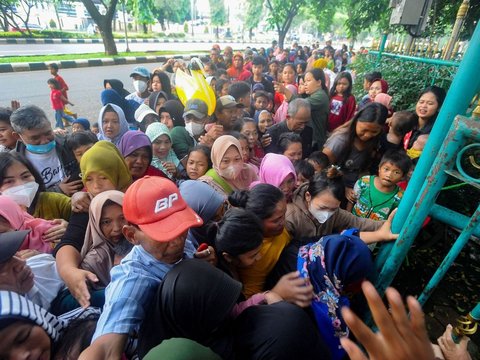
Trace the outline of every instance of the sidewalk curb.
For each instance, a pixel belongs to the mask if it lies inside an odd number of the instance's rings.
[[[57,63],[61,69],[87,67],[105,66],[131,64],[152,63],[163,63],[173,56],[153,56],[124,57],[106,58],[95,58],[89,59],[69,60],[55,61],[24,63],[10,63],[0,64],[0,73],[47,70],[50,63]],[[181,59],[188,61],[193,57],[203,55],[201,54],[192,54],[188,55],[173,55],[174,58]]]
[[[35,38],[0,38],[0,44],[99,44],[103,43],[103,39],[73,39]],[[269,42],[255,41],[246,41],[224,40],[220,41],[208,40],[192,40],[172,38],[164,38],[160,39],[156,38],[147,39],[139,38],[129,39],[129,43],[213,43],[231,43],[254,44],[266,44]],[[115,39],[115,43],[125,43],[125,38],[120,39]]]

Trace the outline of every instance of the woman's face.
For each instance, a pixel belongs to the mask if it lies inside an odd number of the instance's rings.
[[[294,175],[290,173],[282,182],[279,186],[279,188],[284,194],[286,199],[291,199],[293,191],[296,185]]]
[[[305,82],[303,78],[299,78],[298,85],[298,94],[300,95],[305,94]]]
[[[228,95],[228,91],[229,83],[225,83],[222,87],[220,96],[224,96]]]
[[[50,360],[51,348],[51,340],[46,332],[41,327],[27,322],[17,321],[0,331],[0,359],[27,359]]]
[[[158,75],[154,75],[151,80],[151,85],[152,91],[162,91],[162,87],[159,76]]]
[[[282,73],[282,79],[285,85],[286,84],[294,84],[295,82],[295,73],[291,66],[285,66]]]
[[[158,115],[159,114],[160,108],[165,104],[166,100],[163,96],[159,96],[157,100],[157,102],[155,106],[155,111]]]
[[[103,234],[112,244],[116,244],[123,239],[122,228],[127,222],[123,214],[123,211],[121,206],[117,204],[109,204],[111,205],[104,206],[102,210],[100,222],[100,229]]]
[[[234,264],[236,268],[247,268],[253,265],[255,262],[259,261],[262,257],[260,253],[261,247],[262,245],[258,246],[258,247],[243,254],[238,255],[236,258],[236,264]]]
[[[156,138],[152,145],[153,150],[153,154],[160,159],[166,158],[171,148],[172,144],[170,139],[167,135],[163,134]]]
[[[375,99],[376,95],[377,95],[382,92],[382,88],[381,83],[380,81],[374,81],[371,85],[369,91],[369,96],[372,101]]]
[[[189,178],[193,180],[196,180],[207,172],[208,168],[208,161],[207,157],[203,152],[199,151],[192,151],[189,155],[186,167],[186,171]]]
[[[263,226],[264,228],[263,233],[264,237],[270,237],[277,236],[281,234],[284,228],[285,224],[285,216],[287,207],[287,203],[285,199],[278,202],[275,209],[273,213],[270,217],[263,220]]]
[[[359,139],[363,142],[367,142],[377,136],[382,132],[382,126],[378,124],[375,123],[365,122],[358,121],[356,125],[356,134]]]
[[[16,186],[19,186],[29,182],[34,182],[35,179],[31,172],[27,168],[27,167],[18,161],[14,161],[11,166],[6,169],[4,174],[4,178],[2,184],[0,184],[0,192]]]
[[[257,143],[258,139],[258,133],[257,128],[254,122],[246,122],[243,127],[241,133],[242,134],[247,137],[248,141],[249,148],[253,148],[256,143]]]
[[[314,93],[321,88],[322,84],[321,80],[315,80],[314,76],[309,72],[305,73],[304,82],[305,93],[309,95],[310,95]]]
[[[303,152],[302,149],[302,144],[298,142],[293,142],[288,145],[288,146],[286,150],[284,151],[283,155],[290,159],[290,160],[293,164],[294,162],[302,159]]]
[[[425,119],[429,119],[437,113],[439,109],[439,105],[436,96],[431,92],[427,92],[421,96],[416,105],[416,112],[419,118]]]
[[[112,139],[116,137],[120,132],[120,123],[119,118],[117,113],[112,111],[109,111],[104,113],[102,124],[102,128],[105,136],[110,139]]]
[[[162,111],[160,114],[160,122],[166,125],[169,130],[170,130],[174,127],[173,124],[173,120],[168,112]]]
[[[133,179],[137,179],[143,177],[148,168],[150,164],[150,153],[148,147],[142,147],[129,154],[125,159],[126,164]]]
[[[232,145],[227,150],[222,158],[222,159],[218,167],[220,171],[221,170],[224,170],[233,165],[233,166],[237,165],[238,166],[242,164],[243,162],[242,155],[241,155],[236,147]]]
[[[269,69],[270,73],[275,74],[278,72],[278,64],[276,63],[272,63],[269,65]]]
[[[105,191],[110,190],[116,190],[116,187],[104,174],[96,172],[90,172],[85,179],[84,184],[88,192],[95,196]]]
[[[327,190],[319,192],[313,199],[307,191],[306,195],[306,199],[309,209],[311,205],[314,210],[319,211],[328,211],[332,212],[338,210],[340,206],[341,201],[336,198],[330,191]]]
[[[260,132],[265,133],[268,128],[273,124],[272,116],[271,115],[267,113],[264,113],[260,115],[258,121],[258,127],[260,131]]]

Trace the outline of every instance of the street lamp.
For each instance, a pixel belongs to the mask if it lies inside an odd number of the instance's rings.
[[[124,24],[125,37],[126,45],[126,52],[128,53],[130,52],[128,40],[127,24],[126,19],[125,2],[127,0],[123,0],[122,3],[122,8]]]

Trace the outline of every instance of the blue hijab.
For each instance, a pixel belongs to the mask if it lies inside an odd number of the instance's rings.
[[[359,237],[351,235],[331,235],[322,237],[319,241],[301,247],[298,254],[297,269],[302,276],[309,279],[314,288],[314,298],[312,302],[312,307],[320,334],[329,347],[332,355],[332,359],[342,359],[346,354],[340,344],[340,338],[348,335],[349,331],[344,322],[340,311],[343,306],[349,306],[348,298],[341,294],[345,287],[352,285],[366,278],[371,272],[373,268],[372,256],[368,247]]]
[[[139,105],[136,101],[132,100],[127,100],[119,94],[116,90],[112,89],[106,89],[101,92],[101,102],[103,106],[104,106],[110,103],[119,106],[122,110],[128,123],[133,124],[135,123],[135,119],[134,114]]]

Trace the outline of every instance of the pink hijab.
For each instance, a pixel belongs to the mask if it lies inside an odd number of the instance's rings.
[[[55,225],[50,221],[33,217],[29,214],[21,209],[19,205],[13,201],[10,197],[4,195],[0,195],[0,215],[9,223],[13,230],[31,230],[25,239],[19,250],[31,249],[46,253],[50,253],[53,251],[53,247],[51,243],[43,241],[43,236],[45,232]]]
[[[279,154],[271,153],[267,153],[264,157],[261,163],[259,173],[259,181],[254,181],[250,186],[250,190],[256,185],[262,183],[269,184],[274,186],[279,187],[288,175],[293,174],[296,183],[297,179],[295,169],[291,161],[286,156]]]

